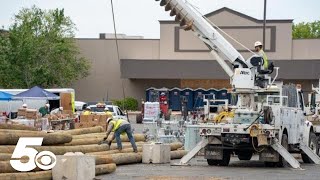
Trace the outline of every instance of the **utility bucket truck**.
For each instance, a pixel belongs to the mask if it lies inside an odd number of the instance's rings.
[[[317,139],[313,132],[312,124],[307,121],[304,112],[303,93],[293,85],[284,85],[275,83],[278,73],[279,68],[273,66],[273,63],[269,63],[268,69],[263,66],[264,61],[262,57],[255,55],[246,60],[242,56],[218,31],[220,29],[201,14],[189,3],[183,0],[155,0],[160,1],[160,5],[164,7],[166,11],[170,11],[170,16],[175,16],[175,20],[180,22],[180,25],[184,30],[193,32],[209,49],[211,54],[230,78],[233,93],[237,96],[237,103],[233,108],[234,117],[227,122],[221,123],[206,123],[200,125],[200,135],[202,139],[187,155],[182,158],[179,164],[182,165],[188,163],[203,147],[205,150],[205,157],[209,165],[228,166],[231,154],[236,154],[240,160],[250,160],[253,153],[258,153],[260,161],[264,161],[267,166],[285,166],[289,163],[294,168],[300,168],[300,163],[293,157],[291,153],[301,153],[305,163],[313,163],[320,164],[320,158],[316,155],[317,147]],[[224,59],[228,60],[231,65],[231,67],[226,63]],[[273,78],[271,76],[272,72],[275,74]]]

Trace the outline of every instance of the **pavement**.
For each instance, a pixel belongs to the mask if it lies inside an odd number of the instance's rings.
[[[97,179],[106,180],[112,179],[119,180],[192,180],[257,180],[320,180],[320,165],[310,164],[304,164],[299,155],[295,155],[300,163],[302,170],[293,169],[289,167],[287,168],[282,168],[274,167],[276,168],[265,167],[263,162],[258,162],[258,155],[253,156],[251,161],[241,161],[236,157],[232,157],[229,166],[225,167],[217,166],[209,166],[203,156],[197,156],[190,161],[190,166],[175,166],[169,165],[179,162],[179,160],[172,160],[170,164],[140,164],[124,165],[118,166],[115,172],[110,174],[96,177]],[[143,128],[143,124],[136,124],[135,120],[135,116],[131,116],[130,118],[132,126],[135,130],[135,133],[141,133]]]
[[[302,170],[300,170],[289,168],[273,168],[265,167],[262,162],[257,161],[258,156],[254,156],[252,161],[239,161],[236,157],[232,157],[229,167],[213,166],[208,166],[206,160],[199,156],[191,160],[190,166],[173,166],[169,164],[135,164],[118,166],[114,173],[97,177],[102,180],[114,179],[117,180],[125,180],[129,179],[136,180],[197,180],[262,180],[320,180],[320,170],[319,172],[320,165],[306,164],[301,163]],[[178,162],[180,160],[172,160],[171,164]]]

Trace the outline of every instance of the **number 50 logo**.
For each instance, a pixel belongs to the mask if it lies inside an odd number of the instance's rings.
[[[52,152],[48,151],[43,151],[39,152],[35,149],[27,146],[41,146],[43,141],[43,137],[34,137],[30,138],[24,137],[25,138],[20,138],[13,153],[11,158],[14,159],[20,159],[18,160],[10,160],[10,163],[13,168],[18,171],[30,171],[34,169],[38,166],[40,169],[47,170],[51,169],[55,166],[56,162],[56,157]],[[26,157],[25,156],[29,157],[28,162],[24,163],[20,161],[22,157]],[[38,162],[40,161],[41,163]]]

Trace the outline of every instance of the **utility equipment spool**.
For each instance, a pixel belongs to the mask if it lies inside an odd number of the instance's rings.
[[[250,136],[253,137],[257,137],[259,134],[259,130],[260,132],[259,126],[255,124],[253,124],[250,128]]]
[[[267,146],[268,145],[267,138],[266,134],[261,134],[263,133],[257,135],[258,144],[258,147],[265,146]]]

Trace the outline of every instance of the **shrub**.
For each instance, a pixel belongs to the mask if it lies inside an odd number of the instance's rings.
[[[121,100],[114,100],[112,101],[114,105],[116,105],[125,110],[138,110],[138,102],[135,98],[129,97],[126,98]]]

